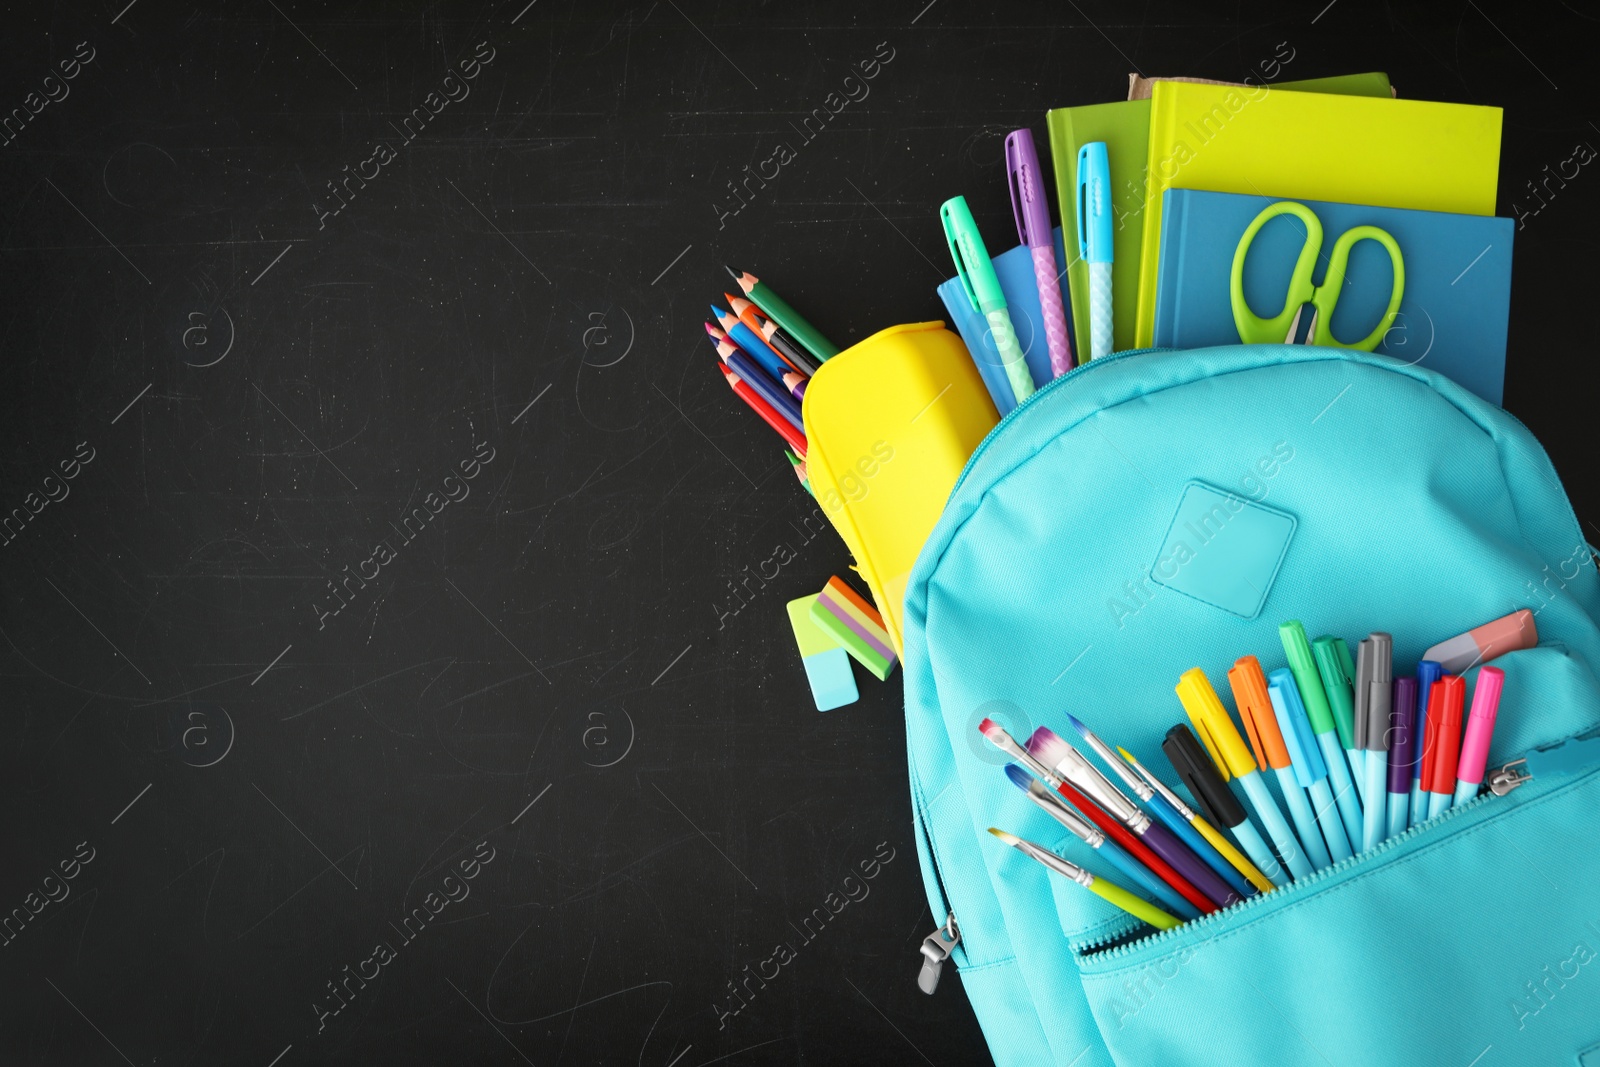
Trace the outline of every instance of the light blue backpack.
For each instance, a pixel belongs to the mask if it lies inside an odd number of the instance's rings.
[[[1268,345],[1118,355],[1071,371],[1007,417],[975,452],[917,562],[906,596],[904,666],[911,782],[921,865],[933,912],[952,921],[928,942],[927,979],[948,950],[999,1065],[1173,1067],[1186,1064],[1495,1067],[1504,1063],[1600,1067],[1600,745],[1581,736],[1600,728],[1600,590],[1592,553],[1544,451],[1520,422],[1434,373],[1375,354],[1309,347]],[[1030,804],[1002,773],[1004,757],[981,739],[976,724],[989,716],[1022,740],[1040,723],[1068,737],[1067,711],[1177,785],[1159,741],[1184,715],[1173,688],[1184,669],[1203,667],[1231,707],[1225,673],[1240,655],[1256,654],[1267,672],[1286,665],[1276,627],[1286,619],[1354,642],[1375,629],[1394,634],[1395,675],[1410,674],[1428,646],[1521,608],[1535,610],[1540,645],[1496,659],[1507,677],[1489,767],[1530,755],[1507,795],[1486,795],[1360,855],[1226,910],[1159,935],[987,835],[989,825],[1011,830],[1117,882],[1120,877]],[[1253,544],[1247,553],[1205,549],[1225,523]]]

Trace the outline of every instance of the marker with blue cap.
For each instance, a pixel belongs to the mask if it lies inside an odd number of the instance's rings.
[[[1428,821],[1429,797],[1423,788],[1422,771],[1428,749],[1427,728],[1427,707],[1433,685],[1441,678],[1444,672],[1441,663],[1431,660],[1424,660],[1418,663],[1417,676],[1417,705],[1414,716],[1412,733],[1413,779],[1410,808],[1409,825],[1416,826]]]
[[[1279,626],[1281,641],[1307,716],[1328,770],[1329,779],[1348,842],[1359,845],[1363,837],[1364,821],[1362,806],[1350,770],[1315,658],[1301,621],[1291,620]],[[1319,820],[1324,815],[1319,808]]]
[[[1293,673],[1287,668],[1272,671],[1268,680],[1269,698],[1293,766],[1296,782],[1309,793],[1315,815],[1332,861],[1337,862],[1351,857],[1352,850],[1329,785],[1329,774],[1322,750],[1313,731]]]
[[[1297,768],[1272,703],[1266,680],[1256,656],[1240,657],[1227,674],[1240,715],[1259,765],[1274,769],[1286,805],[1313,869],[1329,866],[1330,857],[1304,789],[1297,775],[1301,773]]]

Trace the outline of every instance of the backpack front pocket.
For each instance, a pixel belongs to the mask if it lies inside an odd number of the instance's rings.
[[[1487,794],[1357,856],[1202,920],[1115,947],[1076,953],[1085,991],[1104,1039],[1119,1063],[1318,1064],[1408,1064],[1573,1063],[1578,1051],[1600,1040],[1600,850],[1594,847],[1595,816],[1600,807],[1600,768],[1529,782],[1505,796]],[[1545,646],[1499,659],[1522,691],[1502,740],[1526,741],[1534,722],[1574,733],[1594,725],[1596,695],[1588,668],[1559,649]],[[1496,746],[1495,767],[1526,747]]]

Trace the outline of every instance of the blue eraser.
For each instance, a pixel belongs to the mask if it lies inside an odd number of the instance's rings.
[[[849,655],[841,647],[804,657],[803,661],[817,709],[825,711],[855,702],[860,698],[853,675]]]

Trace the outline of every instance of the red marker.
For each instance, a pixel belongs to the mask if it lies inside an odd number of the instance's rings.
[[[1451,806],[1455,789],[1455,775],[1460,753],[1462,716],[1465,693],[1465,681],[1461,676],[1448,674],[1441,677],[1430,690],[1427,712],[1427,750],[1423,772],[1423,790],[1429,794],[1428,819],[1436,818]]]

